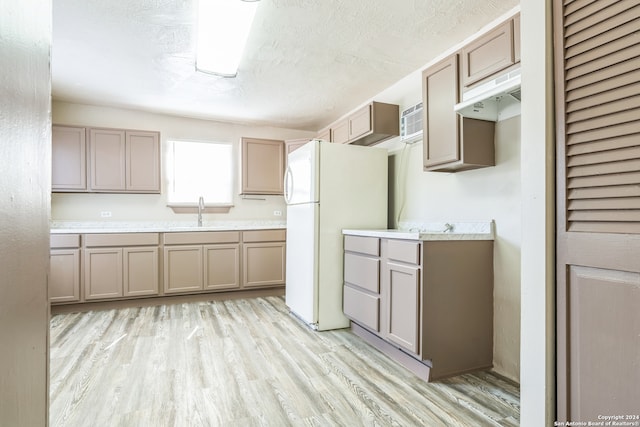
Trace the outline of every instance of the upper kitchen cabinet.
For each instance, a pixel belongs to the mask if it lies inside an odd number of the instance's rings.
[[[358,145],[372,145],[383,141],[389,138],[399,135],[399,106],[394,104],[389,104],[377,102],[371,102],[353,113],[347,117],[334,123],[327,129],[319,133],[319,138],[327,140],[326,137],[330,136],[332,143],[346,143]]]
[[[494,150],[494,122],[466,118],[462,119],[452,108],[459,102],[459,54],[455,54],[425,70],[422,75],[424,115],[423,162],[425,171],[434,171],[453,172],[495,165]]]
[[[481,81],[519,62],[520,51],[519,40],[519,14],[516,17],[503,23],[462,48],[462,84],[464,89],[468,88]]]
[[[309,138],[303,138],[299,139],[285,140],[286,154],[287,157],[292,152],[304,145],[312,139]]]
[[[67,191],[71,192],[82,191],[87,191],[87,162],[86,149],[85,128],[81,127],[59,126],[52,126],[52,191]]]
[[[283,195],[283,185],[285,157],[285,143],[281,140],[277,140],[250,138],[242,138],[241,143],[241,194],[248,195]]]
[[[117,129],[89,129],[90,165],[90,190],[98,192],[160,193],[160,147],[159,136],[158,132],[134,131],[128,131]]]
[[[323,140],[326,141],[331,141],[331,130],[330,126],[319,131],[317,135],[317,139]]]

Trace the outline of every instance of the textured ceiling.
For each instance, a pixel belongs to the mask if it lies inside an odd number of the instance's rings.
[[[518,4],[519,0],[261,0],[256,15],[246,51],[236,78],[228,79],[195,72],[195,20],[196,0],[53,0],[52,96],[57,100],[140,109],[183,116],[303,129],[315,131],[369,99]]]

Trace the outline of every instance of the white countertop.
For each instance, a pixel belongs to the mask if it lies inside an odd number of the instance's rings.
[[[493,221],[486,221],[484,222],[466,222],[436,223],[418,224],[414,223],[408,224],[399,224],[403,227],[399,229],[344,229],[342,234],[349,235],[395,239],[430,241],[455,240],[494,240],[494,225]],[[444,232],[447,224],[453,225],[453,230]]]
[[[149,222],[145,221],[127,222],[114,222],[64,221],[52,221],[50,227],[50,232],[54,234],[67,234],[71,233],[80,234],[105,233],[130,233],[153,232],[179,232],[202,231],[224,231],[249,230],[286,229],[286,222],[282,221],[230,221],[204,222],[203,226],[199,227],[195,224],[191,222]]]

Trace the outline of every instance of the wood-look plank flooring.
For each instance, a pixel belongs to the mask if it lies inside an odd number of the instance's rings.
[[[50,423],[52,427],[81,426],[396,426],[517,426],[519,422],[519,386],[489,372],[463,375],[434,383],[425,383],[347,330],[313,332],[288,313],[282,297],[258,298],[186,303],[55,315],[51,318]]]

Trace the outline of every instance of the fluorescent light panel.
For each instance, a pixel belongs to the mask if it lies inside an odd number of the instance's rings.
[[[235,77],[252,24],[258,2],[254,1],[230,0],[199,0],[198,17],[198,32],[196,62],[196,70],[227,77]]]

